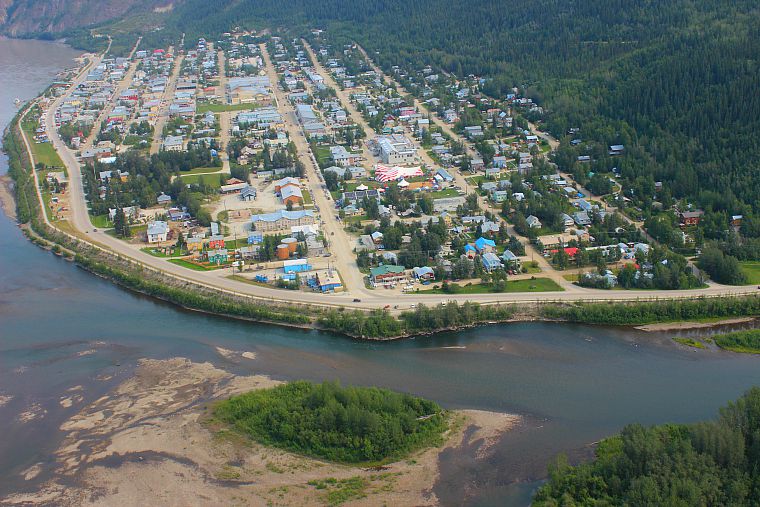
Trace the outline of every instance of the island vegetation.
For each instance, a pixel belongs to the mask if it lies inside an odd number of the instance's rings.
[[[327,382],[320,384],[298,381],[233,397],[218,404],[213,412],[215,418],[263,444],[310,456],[343,463],[384,462],[401,458],[418,449],[439,444],[448,425],[446,414],[436,403],[409,395],[378,388],[344,387],[336,383]]]
[[[760,329],[747,330],[724,334],[715,335],[711,337],[715,344],[720,348],[731,351],[741,353],[760,354]]]
[[[754,387],[738,400],[721,409],[717,420],[688,425],[669,424],[646,428],[640,425],[629,425],[618,435],[602,441],[596,448],[596,460],[574,467],[568,465],[566,459],[561,458],[550,469],[549,482],[536,493],[533,505],[539,507],[579,505],[592,506],[625,505],[670,505],[674,506],[721,505],[744,506],[757,505],[760,492],[760,388]]]

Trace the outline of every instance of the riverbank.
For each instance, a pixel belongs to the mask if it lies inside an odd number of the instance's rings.
[[[262,375],[236,376],[209,363],[195,363],[182,357],[166,360],[141,360],[133,376],[120,384],[109,394],[82,408],[59,427],[66,435],[55,453],[53,464],[37,464],[25,471],[26,481],[32,481],[47,469],[54,475],[33,492],[11,494],[0,501],[3,505],[87,504],[92,505],[141,505],[146,495],[165,505],[185,505],[195,503],[202,497],[207,504],[228,505],[241,500],[254,504],[301,505],[335,505],[349,499],[353,505],[438,505],[439,501],[432,488],[440,476],[439,459],[442,453],[461,453],[476,461],[487,461],[495,444],[502,435],[520,423],[520,416],[473,410],[452,411],[449,429],[441,446],[420,451],[405,459],[382,467],[364,468],[332,463],[258,445],[232,432],[220,431],[206,423],[210,405],[216,400],[252,390],[275,386],[280,383]],[[224,350],[219,353],[231,362],[251,362],[256,358],[241,352]],[[60,400],[61,406],[79,403],[74,391]]]
[[[752,322],[755,320],[755,317],[742,317],[738,318],[711,320],[707,322],[678,322],[660,323],[635,326],[635,329],[648,332],[655,332],[681,330],[699,329],[712,328],[722,326]]]

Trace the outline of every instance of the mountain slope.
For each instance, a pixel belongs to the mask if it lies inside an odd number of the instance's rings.
[[[165,7],[170,4],[172,0],[0,0],[0,32],[12,36],[36,35],[46,33],[55,34],[116,19],[133,12]]]

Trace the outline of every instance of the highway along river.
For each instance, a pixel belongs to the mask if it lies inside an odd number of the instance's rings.
[[[315,331],[300,331],[233,321],[183,311],[120,289],[28,243],[13,222],[3,215],[0,219],[0,476],[0,498],[12,491],[35,489],[36,481],[25,481],[19,473],[35,463],[51,463],[50,453],[60,442],[59,424],[78,410],[77,406],[63,407],[59,400],[72,387],[81,386],[82,404],[98,398],[130,374],[139,358],[187,357],[194,361],[206,361],[240,374],[263,373],[278,379],[340,380],[343,384],[376,385],[409,392],[435,400],[447,408],[471,408],[522,414],[525,422],[502,438],[489,462],[476,464],[456,454],[442,458],[442,477],[434,489],[444,504],[526,505],[553,457],[561,451],[576,459],[589,455],[589,445],[631,423],[689,422],[713,416],[718,408],[760,381],[760,358],[723,353],[686,350],[672,343],[669,335],[610,328],[534,323],[496,326],[390,343],[363,343]],[[4,126],[15,112],[14,98],[28,99],[40,92],[77,53],[58,43],[0,40],[0,120]],[[255,360],[231,362],[217,348],[255,352]],[[461,498],[463,490],[476,491],[472,497]],[[3,158],[0,173],[8,168]]]

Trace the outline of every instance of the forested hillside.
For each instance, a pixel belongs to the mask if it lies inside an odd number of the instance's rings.
[[[639,425],[628,426],[617,436],[601,442],[597,450],[597,460],[574,468],[561,463],[551,469],[549,482],[539,490],[534,500],[534,505],[544,507],[567,505],[603,506],[612,505],[720,505],[743,506],[757,505],[760,492],[760,388],[753,388],[739,400],[722,409],[718,420],[691,425],[667,425],[645,428]]]
[[[214,34],[235,27],[280,26],[329,29],[333,41],[356,39],[384,65],[412,63],[418,67],[431,64],[460,75],[475,74],[488,78],[482,89],[497,96],[516,85],[546,108],[546,123],[559,138],[571,127],[579,127],[581,137],[604,143],[621,143],[631,148],[620,163],[624,178],[636,192],[646,195],[658,180],[674,198],[688,197],[709,211],[746,214],[760,206],[757,191],[760,186],[760,141],[753,133],[760,125],[760,14],[757,2],[743,0],[732,2],[713,0],[653,0],[648,2],[544,0],[518,0],[507,5],[495,0],[421,0],[417,2],[350,0],[276,0],[206,2],[191,0],[177,7],[168,24],[175,31],[185,31],[189,35]]]

